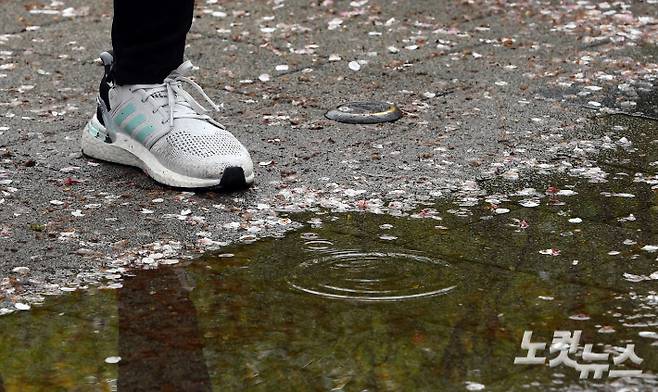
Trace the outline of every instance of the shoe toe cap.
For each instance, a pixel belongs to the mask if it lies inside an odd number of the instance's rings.
[[[250,155],[246,148],[242,147],[241,152],[228,155],[218,155],[207,158],[202,163],[198,173],[201,177],[210,179],[222,177],[226,168],[233,167],[237,167],[242,168],[246,177],[253,176],[253,163]]]
[[[202,179],[221,179],[226,168],[233,167],[239,167],[243,169],[246,179],[253,178],[254,166],[249,152],[233,135],[226,131],[222,131],[207,135],[192,135],[179,132],[170,134],[157,143],[153,148],[162,164],[174,172],[187,176]]]

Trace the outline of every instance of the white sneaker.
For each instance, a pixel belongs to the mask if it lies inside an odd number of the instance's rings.
[[[84,154],[98,159],[142,168],[154,180],[170,186],[186,188],[200,188],[220,186],[226,188],[237,188],[249,186],[254,180],[253,162],[248,151],[225,127],[208,116],[205,109],[183,88],[184,84],[191,87],[202,96],[218,111],[217,105],[203,92],[200,86],[186,76],[192,69],[192,65],[188,60],[170,74],[162,84],[142,85],[109,86],[106,97],[98,96],[99,109],[85,127],[82,136],[82,150]]]

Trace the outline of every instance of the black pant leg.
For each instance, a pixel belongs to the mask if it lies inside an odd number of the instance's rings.
[[[149,84],[162,83],[165,77],[183,62],[186,35],[190,29],[192,23],[194,6],[194,0],[114,0],[114,17],[112,29],[112,39],[115,61],[115,81],[119,84]]]

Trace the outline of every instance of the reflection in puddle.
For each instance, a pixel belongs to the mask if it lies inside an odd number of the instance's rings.
[[[305,261],[299,264],[287,279],[290,286],[303,292],[327,298],[366,301],[398,301],[430,297],[445,294],[454,288],[458,278],[449,264],[421,255],[406,253],[363,252],[351,250],[349,251],[332,251],[330,255]]]
[[[658,214],[656,129],[630,123],[639,130],[631,137],[639,152],[606,156],[600,165],[609,175],[591,167],[598,183],[571,177],[537,179],[514,187],[526,189],[514,196],[490,196],[485,200],[443,201],[413,216],[433,219],[350,213],[300,216],[296,219],[314,222],[305,232],[222,250],[222,255],[210,255],[186,265],[136,272],[120,290],[91,290],[54,298],[31,311],[0,317],[0,388],[9,391],[49,390],[143,390],[238,391],[245,390],[308,391],[456,391],[484,387],[491,391],[533,390],[542,391],[611,390],[657,390],[658,359],[658,294],[657,290]],[[582,330],[582,344],[592,344],[597,353],[616,353],[629,343],[634,344],[645,378],[580,381],[573,368],[513,365],[514,358],[525,354],[519,345],[525,330],[533,330],[533,340],[550,341],[555,330]],[[105,358],[120,356],[118,364],[106,363]]]
[[[123,289],[118,292],[119,329],[118,350],[121,359],[118,366],[118,391],[212,391],[203,353],[203,341],[198,325],[195,307],[189,296],[194,284],[187,281],[183,270],[165,268],[161,270],[142,271],[139,278],[127,280]]]

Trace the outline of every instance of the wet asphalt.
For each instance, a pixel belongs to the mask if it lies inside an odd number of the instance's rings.
[[[199,2],[186,56],[199,68],[194,77],[224,109],[217,116],[250,150],[257,169],[255,187],[238,193],[209,190],[193,192],[160,186],[137,169],[94,161],[80,154],[80,131],[93,112],[96,88],[103,69],[95,63],[99,53],[110,46],[112,1],[64,1],[60,3],[0,0],[0,150],[0,301],[11,303],[22,297],[39,302],[39,294],[94,282],[106,266],[119,259],[142,261],[168,243],[173,250],[166,257],[188,257],[227,243],[283,233],[296,225],[286,219],[286,211],[316,209],[356,209],[401,197],[405,207],[468,190],[500,177],[522,186],[527,177],[557,165],[585,165],[599,150],[601,135],[590,133],[592,118],[603,113],[620,111],[658,117],[654,90],[658,69],[658,7],[652,2],[618,2],[607,7],[569,1],[562,5],[515,4],[490,1],[457,2],[439,1],[259,1]],[[324,118],[326,111],[348,101],[394,101],[404,114],[394,123],[372,125],[340,124]],[[623,135],[611,133],[612,143]]]

